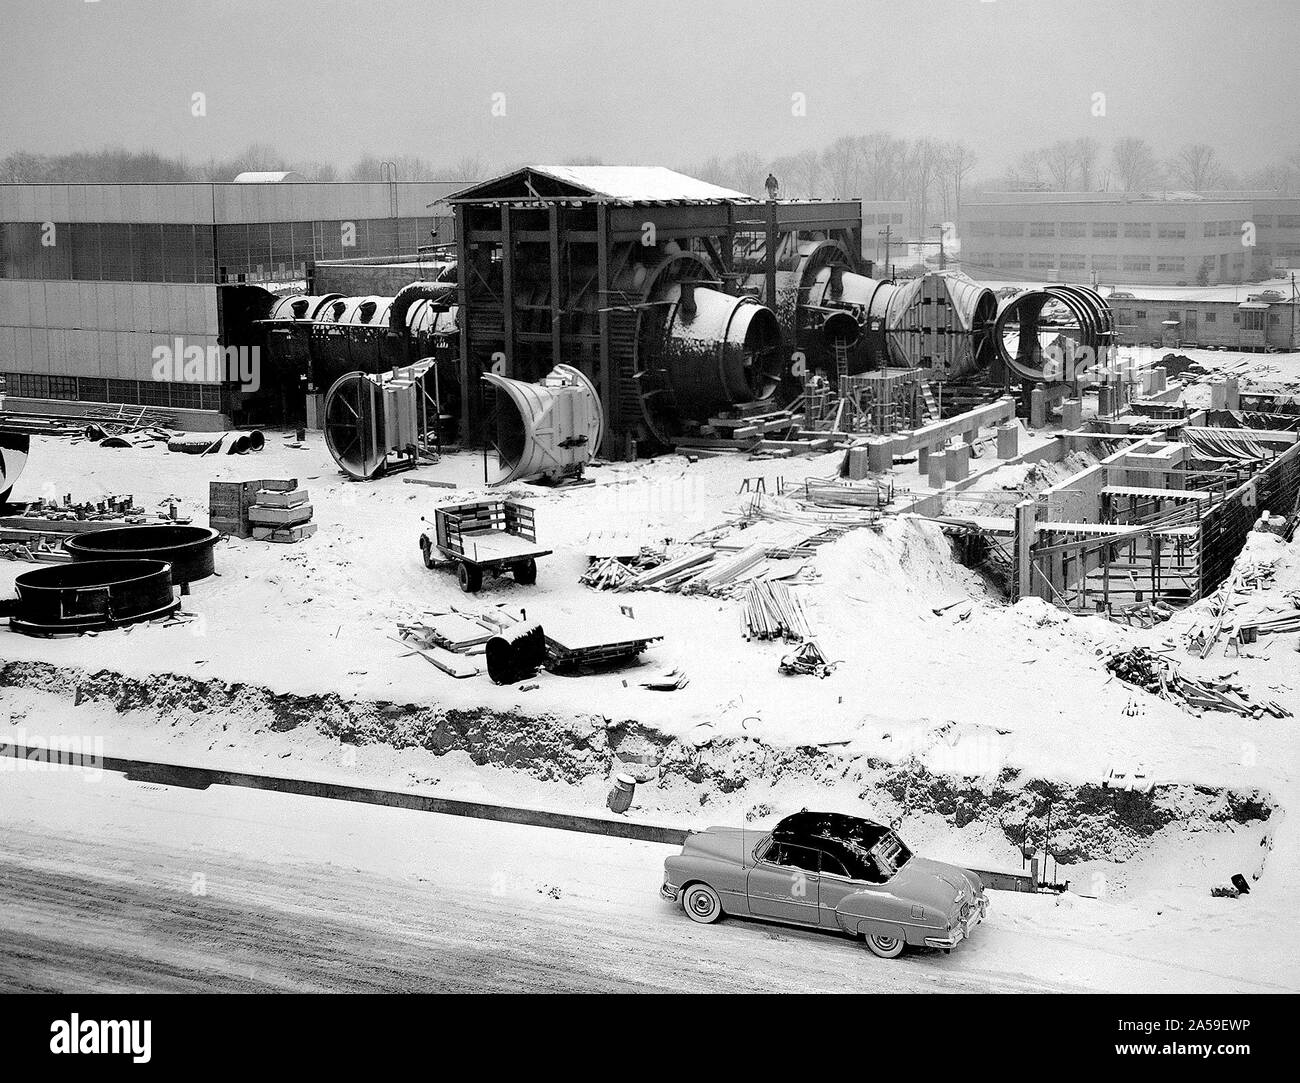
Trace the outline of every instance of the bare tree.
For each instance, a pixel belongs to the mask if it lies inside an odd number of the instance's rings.
[[[897,198],[902,191],[903,169],[907,151],[907,143],[887,132],[873,132],[861,139],[863,166],[872,199],[881,200]]]
[[[1044,164],[1041,152],[1027,152],[1019,157],[1016,163],[1008,172],[1008,180],[1013,188],[1031,189],[1044,187],[1046,183],[1044,176]]]
[[[1043,165],[1056,191],[1070,191],[1075,176],[1077,163],[1076,146],[1073,141],[1061,140],[1044,149],[1041,154]]]
[[[1170,172],[1176,181],[1197,192],[1219,185],[1223,182],[1224,172],[1218,161],[1215,149],[1206,143],[1184,145],[1170,161],[1169,166]]]
[[[1158,181],[1158,165],[1154,154],[1146,141],[1136,137],[1127,137],[1117,141],[1112,148],[1112,157],[1116,180],[1123,191],[1137,191]]]
[[[487,177],[487,168],[480,155],[465,156],[458,160],[451,166],[452,180],[476,181]]]
[[[799,190],[803,192],[806,198],[814,198],[820,196],[823,180],[822,154],[817,149],[806,149],[794,155],[796,172],[794,180]]]
[[[973,170],[978,160],[974,151],[962,142],[957,141],[946,144],[944,149],[943,162],[944,169],[953,194],[952,218],[960,215],[963,186],[966,178]],[[945,206],[945,216],[949,211]]]
[[[843,136],[832,142],[823,154],[824,166],[831,194],[840,197],[861,197],[861,186],[863,153],[861,140],[851,136]]]
[[[1074,141],[1074,158],[1079,191],[1093,191],[1096,183],[1097,164],[1100,148],[1099,142],[1093,137],[1080,137]]]
[[[763,191],[763,183],[767,174],[767,165],[762,157],[753,152],[741,152],[729,159],[727,165],[731,180],[731,185],[742,192],[752,195]]]

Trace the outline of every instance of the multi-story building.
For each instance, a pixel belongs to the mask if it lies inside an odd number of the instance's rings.
[[[463,184],[452,182],[372,183],[275,182],[265,183],[66,184],[0,184],[0,364],[8,409],[73,415],[106,405],[148,406],[167,411],[183,428],[223,428],[237,398],[229,382],[210,378],[158,379],[158,348],[226,348],[229,317],[239,308],[241,287],[302,282],[315,260],[413,253],[435,241],[452,242],[452,218],[439,216],[435,204]]]
[[[1117,193],[1022,193],[995,193],[964,204],[960,224],[962,269],[976,279],[1114,284],[1210,285],[1267,276],[1275,271],[1300,264],[1300,198],[1282,198],[1266,193],[1181,193],[1158,196]]]

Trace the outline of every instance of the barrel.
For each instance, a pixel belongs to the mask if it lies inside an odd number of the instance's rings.
[[[636,780],[627,774],[619,773],[615,778],[607,800],[607,804],[611,811],[620,814],[625,812],[630,808],[635,790]]]

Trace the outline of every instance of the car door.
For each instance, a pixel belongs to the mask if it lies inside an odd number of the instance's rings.
[[[819,923],[822,927],[832,929],[842,929],[837,912],[837,908],[844,897],[855,892],[863,890],[866,885],[852,879],[840,859],[829,853],[822,851],[821,858],[818,899]]]
[[[748,895],[750,910],[754,916],[814,926],[820,924],[819,909],[820,854],[816,849],[770,840],[757,856],[757,861],[748,874]]]

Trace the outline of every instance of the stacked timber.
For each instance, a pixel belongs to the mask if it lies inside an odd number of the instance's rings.
[[[1176,704],[1197,715],[1206,710],[1229,712],[1246,717],[1261,718],[1266,713],[1278,718],[1292,717],[1290,712],[1274,701],[1268,700],[1253,702],[1241,685],[1223,680],[1194,679],[1183,675],[1172,659],[1144,648],[1113,652],[1105,662],[1106,669],[1124,681]]]
[[[316,531],[316,524],[311,522],[314,512],[307,490],[295,487],[266,487],[258,490],[254,502],[246,509],[253,539],[279,543],[296,543],[311,537]]]
[[[783,582],[758,581],[749,584],[740,598],[744,638],[804,640],[812,635],[802,604]]]

